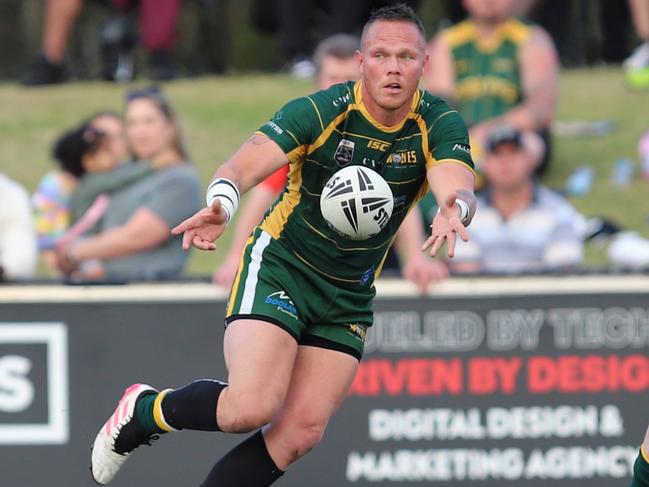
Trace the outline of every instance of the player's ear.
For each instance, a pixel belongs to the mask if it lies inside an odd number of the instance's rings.
[[[355,53],[355,59],[359,68],[360,73],[363,74],[363,56],[360,50],[356,50]]]

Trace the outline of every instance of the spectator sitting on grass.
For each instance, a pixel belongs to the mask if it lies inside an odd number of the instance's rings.
[[[39,248],[48,267],[55,269],[51,250],[69,230],[70,225],[76,223],[101,193],[109,193],[137,179],[152,170],[144,166],[122,165],[129,155],[122,120],[116,113],[103,111],[92,116],[78,127],[62,134],[53,145],[52,152],[54,159],[59,163],[61,170],[47,173],[40,181],[32,199],[35,216],[35,224]],[[121,169],[116,172],[112,171],[117,168]]]
[[[201,185],[195,169],[188,163],[188,154],[182,142],[179,124],[169,101],[157,87],[151,87],[132,91],[127,94],[125,117],[128,143],[139,164],[148,163],[154,169],[150,175],[112,193],[106,210],[100,221],[100,233],[68,244],[57,250],[57,263],[60,270],[69,275],[77,275],[81,263],[90,260],[101,260],[105,273],[104,279],[112,281],[148,280],[176,278],[181,274],[188,256],[181,248],[181,237],[172,237],[169,230],[201,208]]]
[[[77,178],[78,183],[71,196],[71,227],[56,241],[56,247],[62,247],[70,244],[80,238],[85,238],[99,231],[99,223],[109,205],[111,194],[132,184],[154,172],[150,164],[124,163],[115,158],[115,153],[111,149],[110,135],[101,131],[87,122],[78,127],[64,134],[57,142],[54,149],[55,155],[65,170]],[[99,279],[103,277],[104,271],[99,261],[90,261],[80,268],[81,274],[88,279]]]

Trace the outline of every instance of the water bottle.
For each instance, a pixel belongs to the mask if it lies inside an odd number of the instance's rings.
[[[611,177],[612,182],[615,186],[622,187],[628,186],[632,181],[635,169],[634,164],[632,160],[628,158],[620,158],[615,161],[612,172]]]
[[[567,193],[572,196],[582,196],[589,192],[594,178],[592,167],[583,165],[577,168],[568,178],[566,185]]]

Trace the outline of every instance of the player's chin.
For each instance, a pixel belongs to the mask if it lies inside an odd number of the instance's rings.
[[[381,101],[381,105],[384,109],[391,110],[396,110],[402,107],[405,103],[409,103],[409,98],[402,93],[397,94],[389,95],[384,96]]]
[[[380,107],[386,110],[397,110],[403,106],[406,101],[403,97],[390,96],[386,96],[381,99]]]

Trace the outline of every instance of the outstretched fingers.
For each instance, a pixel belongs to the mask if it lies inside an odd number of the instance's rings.
[[[215,250],[216,247],[214,243],[210,241],[206,240],[202,238],[198,235],[194,235],[193,240],[192,238],[192,243],[195,247],[199,249],[208,251]]]
[[[422,252],[426,251],[434,242],[436,238],[436,236],[431,235],[424,243],[421,249]]]
[[[193,239],[196,233],[196,229],[188,229],[186,232],[185,230],[183,234],[182,245],[182,249],[186,251],[190,249]]]
[[[187,231],[190,229],[195,229],[207,223],[218,224],[227,223],[227,217],[225,212],[222,208],[220,201],[218,199],[213,202],[212,207],[207,207],[200,210],[192,216],[188,218],[172,229],[171,232],[174,235],[178,235]]]
[[[197,213],[191,217],[186,219],[171,230],[172,235],[179,235],[199,226],[202,218],[200,214],[201,213]]]
[[[430,247],[430,255],[434,257],[443,245],[446,239],[446,235],[431,235],[427,240],[421,250],[424,251]]]
[[[462,224],[461,224],[457,226],[456,231],[464,242],[468,242],[469,240],[469,236],[466,227]]]
[[[448,236],[444,235],[440,235],[438,236],[437,236],[431,248],[430,255],[434,257],[434,256],[438,255],[437,254],[444,244]]]

